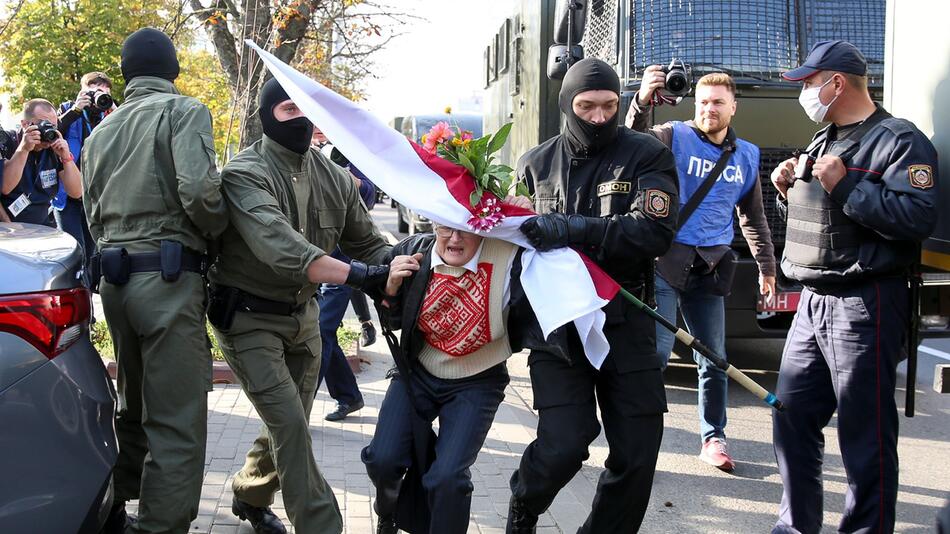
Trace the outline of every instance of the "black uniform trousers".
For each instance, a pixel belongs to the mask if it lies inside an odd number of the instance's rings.
[[[539,414],[537,437],[525,450],[519,467],[512,475],[510,485],[513,495],[525,504],[531,512],[539,515],[548,509],[558,492],[573,478],[589,455],[589,445],[601,432],[595,411],[599,404],[609,451],[588,518],[578,532],[584,534],[624,534],[638,531],[649,501],[663,429],[663,413],[667,407],[660,368],[620,373],[611,355],[597,371],[587,360],[575,332],[570,338],[571,363],[553,354],[535,350],[529,355],[530,374],[534,396],[534,406]]]
[[[785,412],[773,411],[773,436],[775,453],[784,488],[779,514],[773,533],[817,533],[821,531],[823,511],[822,479],[823,429],[837,410],[837,432],[848,484],[843,515],[837,530],[848,533],[892,533],[894,528],[898,480],[897,437],[898,417],[895,399],[896,370],[909,325],[909,296],[906,279],[886,278],[826,291],[804,290],[785,346],[776,392],[786,406]]]
[[[481,450],[498,408],[503,400],[509,377],[505,363],[499,364],[472,377],[454,380],[441,379],[430,374],[416,362],[411,378],[412,402],[403,378],[397,375],[392,380],[382,403],[374,436],[371,442],[362,452],[362,460],[377,491],[376,511],[379,516],[395,515],[400,486],[414,458],[412,429],[413,401],[421,416],[431,423],[438,416],[439,430],[435,445],[435,459],[422,478],[431,515],[430,533],[435,534],[465,534],[469,529],[471,501],[473,489],[470,470]]]

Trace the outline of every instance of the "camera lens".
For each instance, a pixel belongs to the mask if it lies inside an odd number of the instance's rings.
[[[666,80],[666,89],[672,93],[678,95],[687,93],[689,88],[687,79],[682,73],[681,71],[674,70],[669,73]]]
[[[113,103],[112,97],[108,94],[103,92],[98,94],[95,99],[95,103],[96,107],[104,110],[112,107]]]

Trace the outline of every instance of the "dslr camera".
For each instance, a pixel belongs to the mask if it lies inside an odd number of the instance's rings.
[[[57,140],[58,136],[57,128],[53,124],[53,123],[47,120],[41,120],[35,124],[40,136],[41,142],[51,143]]]
[[[92,90],[85,93],[90,97],[92,107],[99,111],[105,111],[112,108],[114,101],[110,94],[100,90]]]
[[[665,85],[664,89],[671,95],[675,97],[686,97],[689,93],[692,85],[690,69],[684,62],[672,57],[670,64],[662,69],[666,76]]]

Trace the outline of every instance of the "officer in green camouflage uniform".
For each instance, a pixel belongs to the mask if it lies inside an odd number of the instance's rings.
[[[346,283],[356,288],[372,283],[385,283],[388,267],[368,266],[358,261],[343,263],[326,254],[339,245],[346,254],[372,264],[383,260],[390,248],[374,226],[350,176],[309,146],[313,126],[273,78],[263,86],[259,103],[264,138],[238,154],[222,170],[223,192],[229,206],[231,225],[222,237],[220,254],[210,273],[212,288],[209,316],[226,358],[266,426],[249,451],[243,469],[234,477],[232,510],[239,518],[249,520],[258,534],[284,533],[285,528],[269,508],[278,488],[296,532],[330,534],[342,532],[342,519],[333,492],[319,471],[312,453],[309,419],[320,364],[321,346],[318,327],[318,309],[314,296],[320,283]]]
[[[94,263],[105,272],[100,291],[117,358],[119,405],[115,420],[120,452],[114,473],[116,503],[106,532],[123,532],[126,520],[124,502],[139,498],[138,519],[134,532],[186,533],[197,514],[202,483],[206,440],[207,393],[211,388],[212,364],[205,324],[205,285],[201,272],[208,241],[218,237],[228,223],[215,163],[210,112],[196,99],[180,95],[172,82],[180,72],[173,43],[160,31],[145,27],[129,36],[123,45],[121,70],[127,82],[124,104],[104,119],[88,139],[82,152],[83,201],[91,232],[102,252]]]

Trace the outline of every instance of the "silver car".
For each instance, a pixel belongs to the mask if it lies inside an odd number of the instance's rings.
[[[0,488],[0,532],[99,532],[112,505],[112,472],[118,454],[114,427],[115,391],[100,358],[89,339],[90,291],[80,285],[81,255],[75,239],[53,228],[20,223],[0,223],[0,472],[4,478]]]

